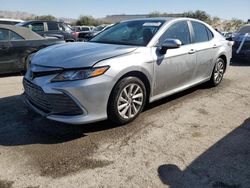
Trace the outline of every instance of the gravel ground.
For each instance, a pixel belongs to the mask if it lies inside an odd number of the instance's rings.
[[[35,114],[29,113],[23,105],[21,95],[22,91],[21,76],[0,77],[0,188],[20,188],[93,187],[166,187],[177,188],[188,187],[193,188],[197,187],[228,188],[250,188],[250,182],[250,80],[250,64],[241,64],[234,64],[229,69],[221,85],[216,88],[208,88],[204,85],[199,86],[149,105],[136,121],[127,125],[118,127],[108,121],[93,124],[77,126],[73,125],[67,125],[47,120]]]

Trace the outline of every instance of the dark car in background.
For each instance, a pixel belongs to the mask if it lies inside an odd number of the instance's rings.
[[[55,44],[64,43],[64,40],[45,38],[26,28],[9,25],[0,24],[0,74],[16,73],[18,72],[25,71],[32,56],[36,52],[41,49]]]
[[[233,58],[235,59],[239,59],[247,61],[250,61],[250,24],[247,24],[239,29],[230,39],[234,41],[233,50]]]
[[[25,21],[27,22],[23,22],[16,25],[28,28],[40,35],[43,36],[52,37],[56,37],[60,39],[65,38],[63,39],[67,42],[73,42],[77,41],[78,34],[74,31],[66,24],[64,22],[50,21]]]
[[[100,25],[96,27],[92,30],[88,31],[85,31],[79,32],[78,37],[78,41],[88,41],[101,32],[107,29],[113,25],[114,24],[108,25],[102,24],[104,25]]]

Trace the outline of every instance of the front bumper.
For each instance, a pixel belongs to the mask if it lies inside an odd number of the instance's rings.
[[[25,104],[38,113],[47,118],[53,120],[66,123],[73,124],[83,124],[90,123],[107,119],[107,106],[109,97],[114,84],[112,77],[105,75],[89,79],[76,81],[59,82],[51,83],[50,80],[56,75],[52,75],[35,78],[34,80],[29,79],[27,74],[24,79],[24,89],[25,87],[24,98]],[[32,90],[27,89],[26,82],[30,83],[35,87],[41,88],[42,89],[38,93]],[[51,109],[47,110],[47,105],[43,106],[48,102],[48,107],[51,107]],[[57,98],[57,100],[49,98],[52,96]],[[58,95],[60,99],[58,101]]]

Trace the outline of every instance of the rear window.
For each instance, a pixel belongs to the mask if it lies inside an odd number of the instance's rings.
[[[39,23],[32,23],[26,26],[28,28],[35,32],[43,32],[44,30],[44,26],[43,22]]]
[[[208,38],[209,40],[213,39],[214,35],[213,34],[210,30],[210,29],[207,28]]]
[[[192,24],[194,32],[195,38],[194,37],[194,42],[197,43],[209,41],[209,38],[207,28],[206,26],[198,22],[192,22]]]
[[[90,31],[90,29],[86,27],[82,27],[82,31]]]
[[[49,31],[54,30],[59,30],[59,28],[58,23],[48,22],[47,21],[48,29]]]
[[[23,40],[25,39],[16,33],[12,31],[10,31],[10,40],[13,41],[18,41]]]

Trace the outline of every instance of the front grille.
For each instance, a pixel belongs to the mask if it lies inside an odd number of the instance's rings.
[[[83,112],[81,108],[68,96],[64,94],[46,94],[42,89],[42,88],[34,84],[28,80],[24,78],[23,83],[25,91],[25,94],[30,103],[40,110],[48,114],[61,115],[79,115],[83,114]]]
[[[23,84],[26,96],[28,99],[32,104],[33,105],[41,110],[46,113],[51,113],[52,111],[52,107],[48,100],[47,96],[45,94],[42,89],[38,86],[34,84],[26,79],[23,79]]]

